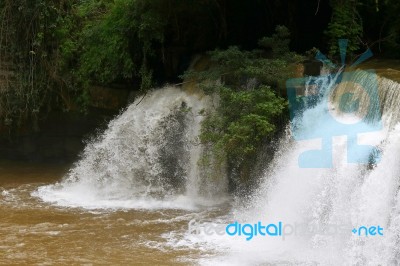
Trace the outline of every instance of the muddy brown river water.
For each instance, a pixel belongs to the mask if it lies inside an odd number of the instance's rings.
[[[60,180],[69,166],[61,166],[0,162],[0,265],[159,265],[193,265],[199,257],[212,255],[212,252],[200,249],[197,247],[179,243],[184,234],[191,219],[198,217],[214,215],[220,211],[206,210],[191,211],[179,210],[136,210],[132,209],[118,210],[106,210],[102,209],[88,210],[54,206],[31,195],[39,186],[54,183]]]

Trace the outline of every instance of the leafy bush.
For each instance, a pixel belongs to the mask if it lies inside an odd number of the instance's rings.
[[[354,0],[335,0],[331,2],[332,10],[332,16],[331,21],[328,26],[326,33],[329,39],[329,52],[331,55],[335,55],[339,54],[338,39],[348,39],[347,53],[352,54],[360,49],[361,40],[363,32],[362,20],[357,10],[358,3]]]
[[[200,85],[206,93],[218,95],[219,103],[215,111],[206,115],[202,128],[200,139],[204,144],[212,147],[210,152],[205,154],[202,162],[207,163],[211,161],[230,166],[231,178],[238,178],[243,181],[249,179],[251,171],[250,167],[257,153],[264,144],[272,139],[287,121],[285,111],[287,107],[287,101],[280,96],[283,88],[283,81],[292,76],[291,64],[300,61],[302,57],[289,52],[288,34],[280,34],[288,30],[280,25],[277,29],[277,33],[268,38],[264,38],[259,42],[266,47],[272,48],[273,57],[268,58],[265,50],[242,51],[237,47],[231,47],[226,50],[216,50],[209,53],[211,61],[211,67],[207,70],[199,72],[186,72],[185,78],[197,79]],[[279,49],[268,46],[272,44],[279,44]]]
[[[256,89],[244,90],[236,91],[229,87],[221,85],[217,85],[213,88],[219,94],[221,103],[218,107],[217,112],[210,115],[204,122],[202,128],[201,141],[205,143],[213,143],[215,146],[219,159],[223,159],[225,155],[232,159],[241,159],[248,156],[254,155],[260,145],[266,138],[271,137],[277,128],[276,124],[277,120],[285,109],[286,103],[284,99],[275,95],[271,88],[265,85],[262,85]]]

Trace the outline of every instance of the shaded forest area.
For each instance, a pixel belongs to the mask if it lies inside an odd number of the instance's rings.
[[[0,5],[0,132],[10,141],[15,135],[41,131],[41,123],[56,113],[72,113],[85,114],[100,112],[94,87],[106,87],[121,91],[112,104],[115,112],[124,105],[119,100],[128,98],[127,92],[136,95],[166,83],[178,83],[189,66],[194,56],[214,50],[210,55],[223,69],[233,52],[235,62],[244,62],[253,67],[251,74],[243,65],[237,65],[241,70],[235,74],[266,81],[257,87],[279,92],[275,87],[287,76],[280,73],[284,71],[289,73],[288,64],[296,64],[313,57],[317,48],[332,57],[338,56],[337,39],[344,38],[349,40],[348,51],[353,59],[369,48],[378,56],[389,58],[400,58],[400,3],[396,0],[313,0],[309,1],[293,0],[282,1],[278,0],[84,0],[1,0]],[[232,98],[231,92],[239,92],[234,82],[228,83],[229,90],[217,90],[226,94],[226,99]],[[274,115],[274,119],[285,110],[280,99],[267,100],[279,102],[278,113]],[[272,129],[263,129],[259,132],[274,133]],[[99,98],[115,97],[106,93]],[[266,78],[259,74],[268,69]],[[279,33],[278,25],[284,26]],[[279,77],[275,79],[271,81],[270,76]],[[204,73],[210,75],[219,71]],[[270,123],[283,123],[279,120]],[[231,81],[237,78],[233,74]],[[222,110],[228,114],[231,110]],[[234,137],[236,132],[229,132]]]

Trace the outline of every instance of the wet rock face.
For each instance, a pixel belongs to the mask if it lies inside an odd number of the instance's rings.
[[[161,166],[161,175],[165,177],[164,185],[169,187],[167,189],[176,193],[183,193],[185,188],[185,178],[188,174],[187,170],[190,166],[187,160],[190,156],[190,152],[188,148],[190,145],[189,141],[186,135],[187,133],[187,127],[190,117],[187,115],[188,111],[186,102],[182,101],[180,108],[176,108],[161,122],[162,138],[162,143],[159,151],[158,160]]]
[[[78,110],[66,112],[58,111],[53,111],[46,115],[46,117],[40,118],[36,130],[32,129],[30,125],[22,125],[22,127],[11,131],[7,127],[0,128],[0,159],[23,160],[42,162],[70,162],[75,161],[85,145],[84,141],[106,126],[109,121],[127,104],[129,91],[122,89],[116,89],[94,86],[90,90],[90,98],[88,112],[85,114]]]
[[[97,86],[92,86],[89,90],[90,100],[89,105],[93,107],[105,109],[110,110],[118,110],[126,105],[129,95],[129,91],[124,89],[114,89],[105,87]]]
[[[304,70],[303,75],[306,76],[316,76],[320,75],[321,69],[323,65],[321,61],[317,60],[312,60],[311,59],[303,61]]]
[[[63,113],[59,112],[50,114],[46,119],[40,122],[39,126],[40,130],[37,132],[25,131],[27,132],[19,132],[9,137],[4,133],[0,138],[0,159],[19,160],[23,160],[41,162],[71,162],[77,159],[79,154],[83,149],[85,145],[85,140],[92,136],[100,128],[104,127],[106,123],[117,113],[112,111],[99,110],[93,111],[85,115],[78,113],[71,112],[67,113]]]

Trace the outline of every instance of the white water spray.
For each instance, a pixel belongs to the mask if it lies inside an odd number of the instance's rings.
[[[85,149],[82,157],[69,172],[63,181],[59,184],[41,187],[35,194],[45,201],[52,202],[65,206],[73,206],[89,208],[177,208],[190,209],[200,205],[205,205],[213,203],[210,198],[206,199],[210,195],[219,195],[221,200],[225,195],[225,178],[222,176],[217,183],[211,184],[200,180],[201,170],[197,162],[201,156],[203,148],[198,139],[202,119],[201,110],[210,108],[211,98],[200,94],[189,94],[178,88],[170,87],[153,91],[143,99],[139,99],[132,104],[118,117],[110,122],[107,130],[96,139],[90,142]],[[218,201],[218,197],[213,197],[213,201]]]
[[[321,139],[298,141],[294,141],[290,132],[281,140],[281,146],[273,162],[265,173],[262,183],[256,194],[252,196],[249,204],[238,204],[228,222],[236,221],[253,224],[261,220],[265,224],[281,221],[286,224],[297,225],[299,230],[286,237],[258,236],[247,242],[243,235],[234,237],[225,235],[208,241],[203,239],[205,246],[215,245],[220,250],[228,250],[224,255],[201,261],[206,265],[400,265],[400,196],[399,192],[400,162],[400,126],[399,122],[400,106],[400,84],[384,78],[378,78],[380,105],[373,107],[382,114],[383,128],[378,132],[358,133],[358,144],[377,145],[381,152],[380,162],[376,164],[348,164],[346,152],[349,145],[346,136],[337,136],[332,138],[333,168],[299,168],[299,157],[302,152],[321,148]],[[305,129],[302,133],[308,136],[318,135],[318,131],[325,132],[332,126],[326,121],[329,111],[323,101],[331,101],[330,106],[334,108],[337,94],[353,87],[353,91],[360,104],[359,112],[363,113],[369,101],[368,96],[357,90],[349,83],[363,81],[366,85],[372,74],[362,71],[358,71],[353,74],[350,82],[337,88],[333,94],[326,94],[317,105],[308,108],[302,115],[299,127]],[[384,227],[384,235],[368,236],[354,234],[351,230],[360,226],[378,226]],[[347,114],[341,117],[342,122],[352,123],[360,118]],[[365,158],[371,154],[359,154]]]

